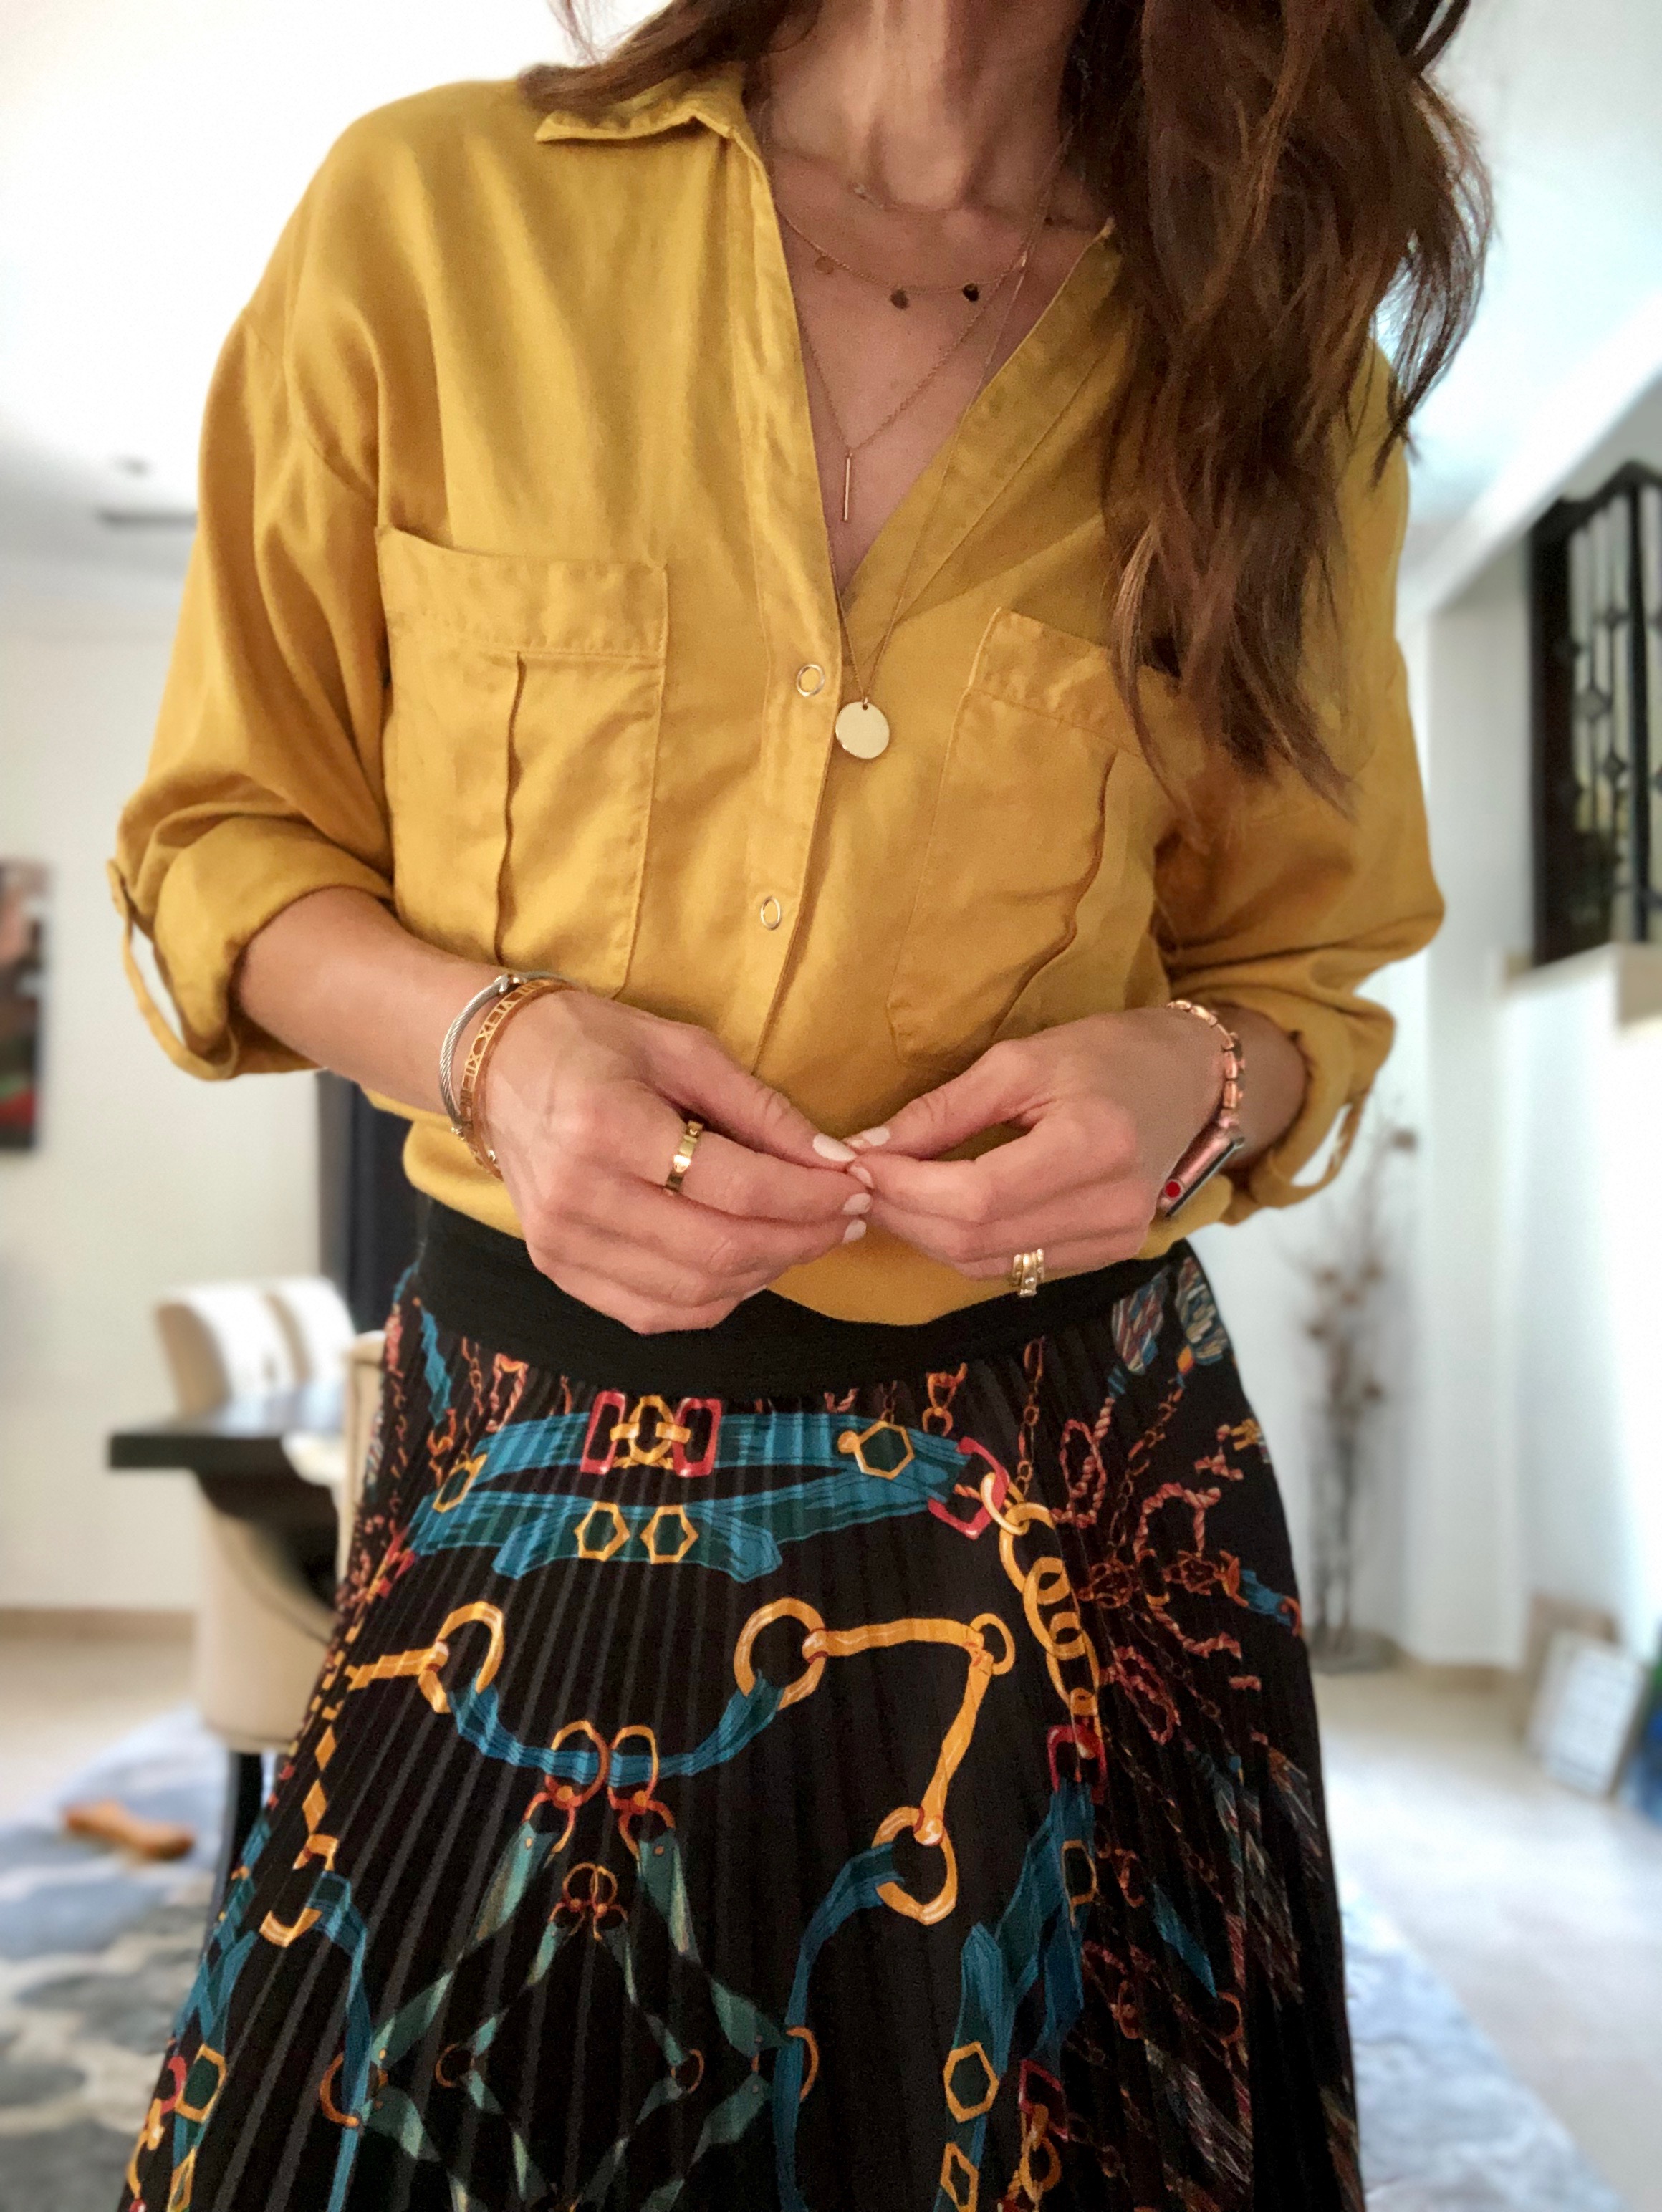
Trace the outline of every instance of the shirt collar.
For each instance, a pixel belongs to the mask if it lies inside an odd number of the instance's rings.
[[[746,144],[753,143],[743,99],[745,72],[741,64],[733,64],[707,73],[681,76],[619,103],[602,116],[588,118],[557,109],[545,117],[535,132],[539,141],[628,142],[661,136],[697,121],[720,135]]]
[[[557,109],[545,115],[534,134],[539,141],[626,142],[664,135],[691,122],[701,122],[717,133],[757,151],[756,143],[744,99],[746,71],[741,64],[729,64],[706,73],[680,76],[618,104],[600,118],[589,118]],[[1110,244],[1114,227],[1111,218],[1105,221],[1093,242],[1098,247]]]

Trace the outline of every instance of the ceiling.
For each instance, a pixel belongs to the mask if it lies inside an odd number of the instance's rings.
[[[1611,424],[1592,417],[1596,385],[1581,374],[1586,365],[1610,352],[1647,303],[1662,299],[1662,4],[1641,0],[1474,0],[1470,18],[1451,50],[1444,74],[1450,90],[1478,125],[1495,179],[1498,228],[1477,323],[1453,368],[1422,412],[1416,438],[1414,535],[1422,558],[1531,443],[1563,447],[1562,409],[1585,413],[1584,445],[1592,446]],[[1618,410],[1633,394],[1610,388]]]
[[[359,112],[411,92],[456,77],[502,77],[560,47],[544,0],[0,0],[0,551],[17,555],[41,532],[58,554],[82,540],[121,559],[145,558],[140,526],[100,531],[87,511],[178,510],[190,507],[198,424],[208,377],[224,334],[253,288],[284,221],[332,140]]]
[[[217,347],[312,170],[338,130],[364,109],[448,77],[504,76],[558,46],[545,0],[0,0],[0,558],[38,553],[175,568],[189,532],[167,516],[189,508],[198,416]],[[1662,5],[1646,0],[1477,0],[1449,68],[1451,83],[1485,129],[1495,165],[1502,225],[1484,305],[1470,344],[1422,416],[1415,472],[1415,545],[1423,550],[1461,517],[1553,412],[1555,398],[1662,281]],[[93,520],[99,512],[161,518],[111,526]]]

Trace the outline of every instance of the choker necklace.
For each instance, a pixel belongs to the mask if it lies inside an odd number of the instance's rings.
[[[840,188],[880,213],[918,218],[934,218],[965,210],[972,203],[963,198],[941,204],[928,204],[886,201],[866,184],[847,175],[823,159],[798,149],[784,149],[792,157],[824,171],[832,177]],[[759,103],[758,112],[766,113],[766,102]]]

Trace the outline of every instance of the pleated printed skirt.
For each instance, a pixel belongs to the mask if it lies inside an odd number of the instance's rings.
[[[379,1438],[332,1649],[309,1711],[211,1933],[129,2171],[128,2212],[1361,2212],[1337,1919],[1324,1822],[1313,1711],[1285,1529],[1271,1472],[1202,1269],[1181,1246],[1093,1316],[956,1364],[807,1397],[670,1395],[580,1383],[440,1325],[416,1289],[393,1314]]]

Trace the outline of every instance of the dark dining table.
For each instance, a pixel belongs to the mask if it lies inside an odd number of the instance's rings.
[[[270,1394],[237,1397],[201,1413],[168,1417],[114,1431],[108,1437],[108,1465],[113,1472],[182,1471],[191,1473],[216,1510],[238,1518],[288,1530],[320,1532],[334,1526],[335,1509],[332,1490],[296,1473],[287,1455],[283,1438],[298,1432],[338,1437],[342,1430],[344,1389],[340,1382],[318,1382]]]

